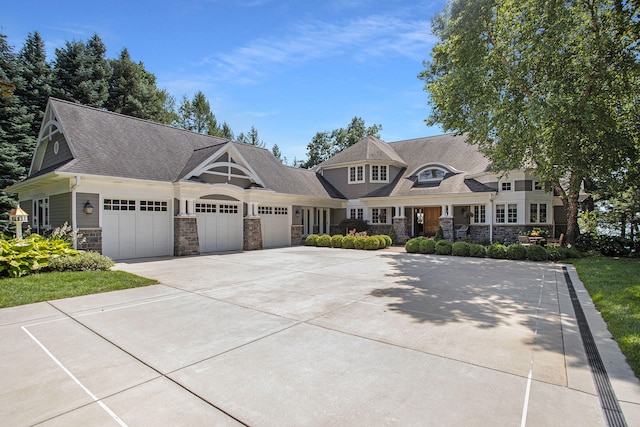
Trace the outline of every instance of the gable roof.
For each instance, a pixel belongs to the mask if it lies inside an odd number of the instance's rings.
[[[367,136],[355,144],[343,150],[324,162],[318,165],[316,169],[320,169],[353,163],[371,162],[383,162],[396,165],[400,167],[407,166],[402,157],[388,144],[373,136]]]

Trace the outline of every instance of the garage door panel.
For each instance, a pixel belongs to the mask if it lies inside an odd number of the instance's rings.
[[[263,247],[267,248],[274,247],[290,246],[291,239],[290,238],[290,225],[291,221],[289,215],[289,207],[277,207],[261,206],[258,210],[261,220]]]
[[[241,250],[243,246],[243,237],[242,212],[239,205],[235,204],[211,202],[200,202],[196,204],[196,213],[201,252],[216,252]]]

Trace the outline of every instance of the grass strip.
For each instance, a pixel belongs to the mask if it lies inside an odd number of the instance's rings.
[[[79,272],[56,272],[36,274],[18,278],[8,278],[0,279],[0,308],[3,308],[45,301],[112,291],[145,286],[157,283],[156,280],[145,278],[121,271],[81,271]]]
[[[574,265],[580,278],[607,324],[610,331],[637,377],[640,378],[640,259],[594,257],[590,258],[573,259],[568,262]]]

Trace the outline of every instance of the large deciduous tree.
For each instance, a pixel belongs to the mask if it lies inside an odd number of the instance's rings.
[[[538,176],[552,185],[561,196],[567,211],[567,240],[572,243],[576,238],[580,188],[585,179],[628,169],[638,162],[638,147],[640,76],[638,69],[638,13],[636,5],[624,0],[451,0],[433,22],[433,32],[439,40],[420,75],[430,96],[431,112],[426,123],[441,125],[444,130],[468,134],[468,142],[478,145],[480,150],[492,160],[496,168],[506,171],[512,169],[535,169]]]

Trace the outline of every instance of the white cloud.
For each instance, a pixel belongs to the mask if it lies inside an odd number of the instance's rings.
[[[308,21],[292,26],[286,35],[279,37],[259,38],[230,52],[214,55],[204,59],[201,64],[215,66],[215,74],[219,80],[236,80],[239,76],[247,83],[259,79],[262,75],[279,66],[289,66],[325,58],[348,56],[357,61],[364,61],[373,57],[390,57],[397,56],[408,57],[417,61],[424,59],[435,39],[430,32],[430,22],[427,18],[421,19],[408,19],[400,16],[384,15],[372,15],[340,23],[330,23],[319,21]]]

